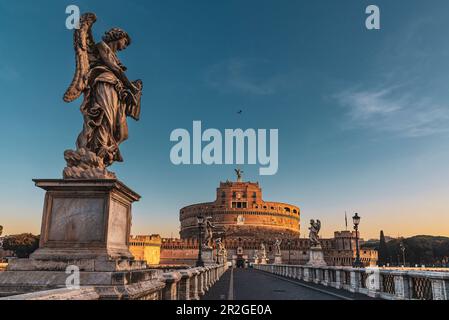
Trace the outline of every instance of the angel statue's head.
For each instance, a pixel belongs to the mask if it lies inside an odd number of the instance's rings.
[[[119,28],[113,28],[106,32],[105,31],[105,35],[102,38],[105,43],[114,50],[120,51],[125,49],[125,48],[131,44],[131,39],[127,33],[123,30]]]

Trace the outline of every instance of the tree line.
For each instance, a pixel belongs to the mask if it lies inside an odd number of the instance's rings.
[[[423,235],[419,235],[407,238],[397,238],[386,241],[383,231],[380,231],[380,239],[377,241],[371,241],[364,244],[364,247],[375,249],[378,251],[378,265],[381,266],[390,265],[394,266],[399,265],[411,266],[420,265],[443,267],[449,267],[449,237]]]

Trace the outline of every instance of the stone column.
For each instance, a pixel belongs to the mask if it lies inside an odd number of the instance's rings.
[[[432,290],[433,300],[449,300],[449,275],[446,271],[446,273],[442,273],[432,272],[430,276],[431,280]]]
[[[297,266],[297,274],[296,278],[299,280],[302,280],[302,276],[303,272],[302,273],[303,268],[301,266]]]
[[[312,269],[308,267],[304,267],[303,270],[303,279],[305,282],[309,282],[311,281],[311,277],[310,272],[314,270],[310,270]]]
[[[330,284],[330,277],[329,270],[326,266],[326,268],[323,268],[324,275],[324,279],[322,280],[322,284],[325,286],[329,286]]]
[[[349,291],[352,292],[359,292],[361,277],[361,270],[357,268],[352,268],[350,272],[350,284]]]
[[[390,272],[394,277],[394,283],[395,299],[401,299],[399,300],[409,299],[411,294],[409,284],[409,279],[406,271],[394,270]]]
[[[190,293],[191,289],[190,286],[190,282],[192,275],[192,271],[188,270],[180,270],[179,272],[181,276],[181,277],[178,287],[179,285],[179,292],[178,294],[179,300],[190,300]]]
[[[163,300],[178,300],[178,298],[177,285],[181,278],[181,274],[178,272],[169,272],[163,274],[163,278],[164,280],[166,285],[163,291]]]
[[[210,267],[208,266],[206,266],[204,267],[205,271],[204,273],[205,277],[205,288],[204,286],[205,291],[208,291],[211,285],[210,282]]]
[[[194,269],[190,269],[192,276],[190,279],[190,299],[193,300],[199,300],[199,277],[200,271],[196,268],[192,268]]]
[[[289,276],[292,278],[296,278],[296,270],[295,266],[291,265],[293,266],[290,266],[291,271],[291,275]]]
[[[335,282],[335,288],[340,289],[343,287],[342,270],[340,267],[336,267],[335,270],[335,277],[336,275]]]
[[[205,276],[205,268],[203,267],[199,267],[195,269],[199,272],[198,277],[198,294],[199,296],[203,296],[204,295],[206,291]]]

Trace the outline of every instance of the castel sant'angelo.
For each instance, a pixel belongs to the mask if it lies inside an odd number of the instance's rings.
[[[309,258],[310,240],[306,237],[307,231],[300,232],[300,208],[294,205],[280,202],[264,201],[262,195],[262,190],[258,182],[242,182],[242,170],[236,170],[237,176],[237,181],[231,181],[221,182],[216,190],[216,196],[215,201],[189,205],[180,209],[180,239],[172,238],[162,238],[158,235],[132,237],[130,240],[132,253],[139,259],[146,260],[150,264],[179,265],[194,265],[198,256],[199,227],[198,222],[198,217],[209,218],[213,225],[213,239],[221,238],[227,253],[227,259],[233,263],[244,262],[252,262],[262,244],[266,245],[267,261],[273,263],[275,254],[274,245],[277,240],[281,241],[280,247],[283,261],[291,263],[303,264],[307,262]],[[324,253],[324,257],[328,265],[352,265],[355,255],[355,231],[335,231],[334,238],[321,238],[321,243]],[[361,251],[362,262],[366,265],[373,265],[377,260],[377,251],[365,249]],[[362,244],[364,239],[359,239]]]
[[[190,205],[185,207],[180,210],[180,218],[181,226],[180,235],[182,239],[197,238],[198,234],[197,216],[212,217],[212,221],[215,227],[214,233],[219,234],[228,241],[240,239],[265,240],[271,240],[277,238],[285,239],[292,238],[298,238],[300,233],[300,208],[290,204],[278,202],[264,201],[262,197],[262,190],[257,182],[243,182],[241,178],[241,174],[238,170],[238,177],[236,182],[227,181],[221,182],[219,186],[216,190],[216,197],[215,201]]]

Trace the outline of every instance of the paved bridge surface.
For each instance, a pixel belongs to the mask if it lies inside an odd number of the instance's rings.
[[[351,293],[345,291],[305,282],[285,278],[250,268],[246,269],[236,268],[230,268],[210,290],[203,296],[202,300],[362,300],[371,299],[364,295]]]

